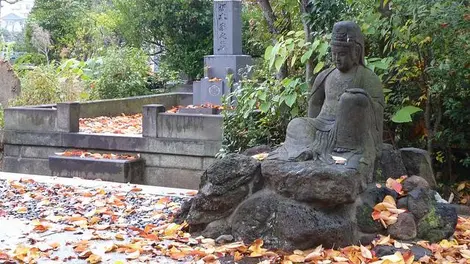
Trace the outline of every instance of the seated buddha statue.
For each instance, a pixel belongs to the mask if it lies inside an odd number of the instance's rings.
[[[382,142],[384,98],[381,81],[377,75],[364,65],[364,37],[359,27],[355,22],[343,21],[334,25],[330,44],[332,56],[335,67],[321,72],[316,78],[312,89],[309,95],[308,117],[294,119],[289,123],[284,144],[267,157],[272,160],[297,161],[318,160],[325,164],[333,164],[338,157],[353,167],[357,167],[359,162],[363,162],[373,166],[376,156],[381,152]]]

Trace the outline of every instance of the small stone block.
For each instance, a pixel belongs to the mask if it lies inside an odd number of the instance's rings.
[[[179,113],[196,114],[215,115],[220,114],[220,110],[216,108],[181,108],[180,110],[179,108]]]
[[[144,160],[139,158],[134,160],[120,160],[100,159],[75,157],[49,156],[49,166],[52,176],[64,177],[68,178],[77,177],[85,179],[94,180],[101,179],[99,180],[124,183],[131,182],[140,181],[144,174],[144,169],[145,167]]]
[[[160,104],[152,104],[148,105],[144,105],[143,108],[142,131],[144,137],[157,137],[157,118],[159,113],[164,113],[166,110],[164,106]]]
[[[57,103],[57,130],[63,132],[79,132],[80,105],[78,102],[70,102],[66,103]]]

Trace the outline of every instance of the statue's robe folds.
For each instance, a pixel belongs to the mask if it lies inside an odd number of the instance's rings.
[[[360,65],[347,73],[343,73],[336,69],[329,69],[322,72],[318,75],[314,83],[312,92],[310,92],[308,118],[296,118],[289,123],[285,144],[269,155],[269,159],[296,161],[315,159],[332,164],[332,155],[344,157],[348,159],[354,155],[359,156],[362,161],[372,165],[378,153],[381,153],[383,126],[384,95],[381,82],[378,76],[370,70]]]

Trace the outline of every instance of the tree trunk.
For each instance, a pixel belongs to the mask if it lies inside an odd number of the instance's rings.
[[[262,11],[268,25],[268,28],[271,34],[273,35],[277,35],[279,33],[278,32],[275,26],[276,17],[273,10],[269,0],[258,0],[258,3]]]
[[[273,9],[269,0],[258,0],[258,3],[262,11],[266,21],[268,25],[269,32],[272,34],[272,38],[273,44],[274,46],[277,42],[277,35],[280,33],[278,29],[275,24],[276,24],[277,17],[274,13]],[[276,75],[277,80],[281,80],[287,77],[288,73],[288,71],[287,62],[284,64]]]
[[[305,17],[309,12],[309,8],[308,6],[310,1],[308,0],[301,0],[300,2],[300,6],[302,18],[302,22],[305,34],[305,41],[308,42],[312,42],[313,40],[312,31]],[[306,82],[308,85],[309,92],[312,88],[314,81],[313,77],[314,73],[313,72],[314,68],[313,63],[313,59],[311,56],[306,62],[306,72],[305,74]]]

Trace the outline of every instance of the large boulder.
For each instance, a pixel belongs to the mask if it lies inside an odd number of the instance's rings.
[[[313,161],[299,162],[290,162],[269,160],[262,163],[262,174],[267,187],[284,196],[302,202],[315,202],[330,207],[350,203],[354,203],[361,190],[361,176],[357,170],[349,169],[345,166],[340,165],[334,166],[329,166],[318,164]]]
[[[251,194],[260,188],[260,163],[253,158],[237,154],[231,154],[223,159],[215,161],[204,173],[201,179],[198,195],[192,199],[190,208],[187,217],[188,223],[192,225],[201,225],[208,224],[214,221],[222,219],[230,215],[239,204]]]
[[[418,236],[419,238],[433,242],[437,242],[443,239],[449,238],[454,234],[457,223],[458,217],[455,208],[454,208],[448,204],[436,204],[431,207],[429,211],[423,218],[419,220],[418,224]]]
[[[399,150],[395,149],[392,145],[388,144],[383,144],[382,154],[376,163],[375,174],[375,179],[381,182],[385,182],[389,178],[393,178],[395,179],[407,174],[407,171],[403,162],[401,154]]]
[[[408,173],[408,175],[417,175],[425,179],[429,184],[430,188],[436,188],[437,186],[432,167],[431,158],[428,152],[424,150],[415,148],[402,148],[400,150],[403,162]]]
[[[272,248],[281,248],[286,250],[301,249],[305,249],[322,244],[327,247],[348,245],[357,241],[357,233],[354,225],[351,220],[351,213],[347,206],[328,210],[324,210],[287,198],[268,190],[263,190],[250,197],[236,210],[232,217],[232,233],[235,239],[240,239],[249,242],[259,238],[263,239],[267,247]]]

